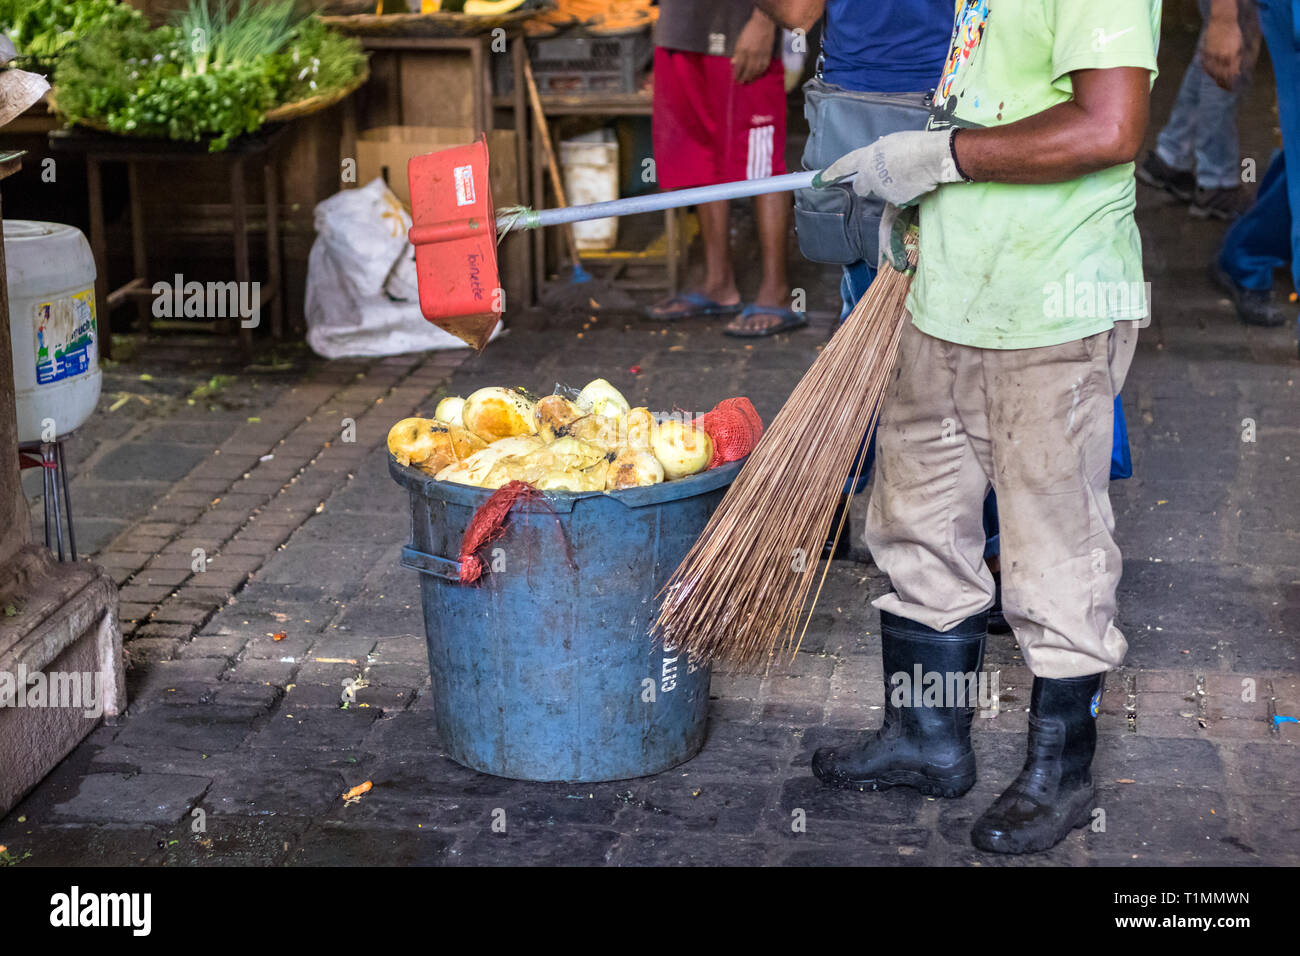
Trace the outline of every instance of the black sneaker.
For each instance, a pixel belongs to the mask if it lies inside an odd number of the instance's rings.
[[[1212,279],[1226,293],[1236,308],[1240,320],[1246,324],[1269,327],[1279,327],[1287,321],[1287,317],[1279,306],[1274,302],[1272,289],[1266,290],[1252,290],[1239,286],[1222,268],[1217,261],[1211,263],[1210,271]]]
[[[1177,169],[1164,162],[1153,149],[1136,169],[1136,175],[1138,180],[1151,187],[1166,190],[1180,200],[1186,202],[1192,201],[1196,188],[1194,173],[1190,170]]]
[[[1197,186],[1190,208],[1191,215],[1198,218],[1211,218],[1227,221],[1237,218],[1241,213],[1241,192],[1240,188],[1206,189]]]

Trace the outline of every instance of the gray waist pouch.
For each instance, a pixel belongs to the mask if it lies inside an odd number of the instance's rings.
[[[847,153],[870,144],[880,137],[898,131],[923,129],[929,119],[929,93],[863,93],[847,91],[814,77],[805,84],[805,115],[811,131],[801,160],[805,170],[822,170]],[[796,191],[794,209],[796,231],[800,252],[811,261],[844,265],[865,261],[874,267],[878,260],[878,228],[884,202],[875,196],[861,197],[854,193],[850,184],[846,183],[818,189],[810,188]]]

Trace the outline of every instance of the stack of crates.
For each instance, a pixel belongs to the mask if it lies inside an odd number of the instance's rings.
[[[651,64],[654,49],[650,31],[646,30],[638,33],[610,36],[571,34],[529,41],[529,54],[535,79],[540,95],[585,95],[630,94],[638,91],[642,79]],[[493,59],[497,95],[512,93],[514,81],[510,57],[498,57]]]

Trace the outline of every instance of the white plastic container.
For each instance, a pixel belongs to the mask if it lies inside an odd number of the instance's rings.
[[[4,220],[3,228],[11,328],[12,362],[16,396],[18,436],[20,442],[43,441],[67,434],[85,422],[96,406],[101,390],[94,289],[96,270],[89,245],[80,230],[64,224],[22,220]]]
[[[612,130],[605,128],[560,143],[560,160],[568,205],[580,205],[619,199],[619,152],[617,140]],[[580,251],[609,251],[617,244],[617,217],[573,223],[575,240]]]

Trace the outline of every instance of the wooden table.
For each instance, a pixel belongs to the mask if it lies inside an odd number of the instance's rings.
[[[156,297],[149,282],[147,237],[143,213],[143,189],[138,170],[139,163],[208,161],[227,164],[229,170],[235,280],[242,287],[252,281],[249,257],[246,175],[249,164],[261,163],[266,199],[267,280],[259,286],[258,309],[270,304],[272,333],[277,340],[283,335],[282,269],[279,236],[279,183],[277,147],[287,125],[273,124],[232,141],[225,151],[210,153],[205,144],[118,136],[74,126],[49,132],[51,150],[82,154],[87,166],[90,231],[89,239],[96,266],[96,314],[103,317],[99,331],[101,356],[111,358],[111,309],[126,301],[135,300],[142,333],[165,327],[226,331],[237,327],[241,349],[247,357],[252,352],[252,331],[238,316],[196,321],[154,320],[151,303]],[[133,278],[112,291],[108,287],[108,253],[104,219],[101,167],[104,162],[122,162],[127,165],[132,244]]]

